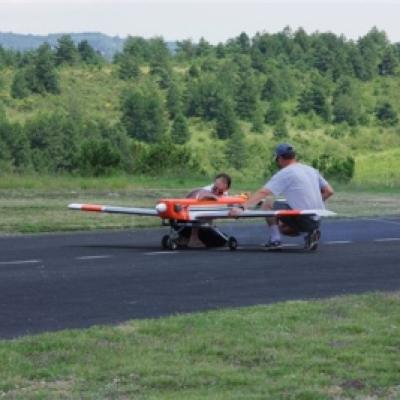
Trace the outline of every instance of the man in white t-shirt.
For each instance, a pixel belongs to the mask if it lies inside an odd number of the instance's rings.
[[[245,208],[257,205],[268,196],[284,196],[286,201],[279,201],[271,202],[270,199],[265,200],[261,207],[263,209],[325,209],[324,201],[334,194],[333,189],[317,170],[307,165],[297,162],[295,150],[290,144],[282,143],[277,146],[275,150],[275,160],[280,170],[261,188],[247,200],[243,207]],[[307,233],[305,240],[305,248],[311,250],[316,249],[320,235],[318,218],[307,216],[297,216],[299,217],[273,218],[268,218],[267,221],[270,228],[270,237],[266,246],[272,248],[281,248],[281,233],[288,235],[297,235],[303,232]],[[234,216],[240,213],[239,209],[235,209],[230,213]]]
[[[180,245],[184,246],[196,247],[200,245],[210,247],[218,247],[226,245],[226,236],[215,227],[213,226],[208,226],[206,227],[185,227],[179,229],[180,241],[179,240]],[[194,198],[200,200],[210,199],[215,200],[220,197],[224,196],[228,196],[228,191],[231,185],[231,177],[225,173],[221,173],[216,175],[212,184],[199,189],[195,189],[186,196],[188,198]]]

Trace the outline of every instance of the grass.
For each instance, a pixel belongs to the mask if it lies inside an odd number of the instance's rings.
[[[373,399],[394,400],[400,398],[400,297],[400,293],[374,294],[340,297],[327,300],[286,302],[273,305],[175,316],[156,320],[131,321],[114,327],[94,327],[84,330],[62,331],[0,342],[0,399],[147,399],[151,400],[242,399],[310,399],[326,400],[347,399]],[[120,228],[128,228],[159,223],[158,219],[73,212],[65,208],[69,202],[95,202],[113,204],[143,206],[153,205],[158,198],[180,196],[190,189],[209,183],[203,179],[129,177],[123,176],[93,179],[68,177],[25,177],[5,176],[0,181],[0,231],[4,233]],[[400,200],[396,188],[373,186],[340,186],[328,207],[345,216],[387,214],[399,214]],[[235,191],[259,188],[260,182],[235,182]]]
[[[357,296],[340,297],[318,301],[295,301],[255,307],[176,316],[155,320],[131,321],[115,327],[95,327],[84,330],[62,331],[0,342],[0,399],[172,399],[176,400],[213,399],[381,399],[394,400],[400,397],[399,377],[400,373],[400,293],[376,293]]]
[[[390,150],[358,156],[356,160],[356,166],[354,180],[357,184],[359,182],[368,183],[373,185],[380,184],[388,187],[399,188],[400,186],[400,148],[395,148]]]
[[[100,178],[54,177],[5,176],[0,181],[0,234],[72,231],[102,229],[126,229],[144,226],[157,226],[161,223],[158,218],[131,217],[93,213],[74,212],[67,209],[68,203],[97,203],[101,204],[152,207],[160,197],[181,197],[194,187],[201,187],[210,181],[204,178],[172,178],[130,177],[124,176]],[[361,217],[387,215],[399,215],[400,199],[395,188],[380,188],[378,193],[373,189],[367,190],[356,187],[339,185],[335,195],[327,206],[342,217]],[[239,193],[246,190],[254,191],[260,186],[260,182],[236,182],[232,193]]]

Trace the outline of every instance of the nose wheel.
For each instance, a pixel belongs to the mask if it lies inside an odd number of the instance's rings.
[[[170,235],[164,235],[161,241],[161,245],[163,249],[167,250],[171,250],[173,251],[177,249],[178,247],[178,246],[177,242],[173,239],[172,239]]]
[[[227,245],[231,251],[233,251],[237,249],[238,243],[235,237],[231,236],[228,238]]]

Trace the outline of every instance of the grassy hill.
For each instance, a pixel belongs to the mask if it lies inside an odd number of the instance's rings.
[[[248,154],[251,160],[242,171],[230,170],[236,177],[244,179],[250,176],[256,180],[268,174],[267,166],[270,162],[273,148],[278,141],[289,141],[295,145],[301,157],[309,162],[320,154],[342,155],[347,154],[354,156],[356,160],[354,181],[358,183],[396,185],[400,184],[400,169],[398,163],[400,148],[400,127],[364,126],[351,127],[345,124],[339,126],[324,123],[315,116],[306,118],[301,115],[288,118],[288,134],[283,137],[275,137],[273,125],[264,124],[262,133],[252,133],[250,123],[241,120],[240,125],[244,134]],[[14,72],[10,68],[2,73],[2,82],[0,94],[9,121],[24,123],[42,113],[55,112],[62,110],[86,120],[101,118],[116,122],[121,118],[120,97],[127,83],[118,78],[115,66],[109,65],[100,69],[85,67],[64,67],[59,71],[61,94],[45,96],[38,94],[22,99],[13,99],[9,94]],[[197,155],[209,175],[220,169],[227,169],[224,157],[225,141],[217,139],[214,134],[214,121],[208,122],[198,118],[190,118],[189,127],[192,134],[188,145],[193,153]],[[377,96],[391,98],[395,103],[400,105],[400,79],[396,77],[364,84],[363,90],[366,100]]]
[[[83,57],[66,37],[55,50],[50,48],[25,56],[0,53],[0,116],[3,109],[4,126],[0,131],[6,149],[0,156],[3,170],[8,173],[19,170],[15,161],[24,142],[28,161],[20,171],[47,173],[89,173],[83,164],[90,153],[96,163],[115,157],[118,161],[109,168],[96,170],[98,174],[123,172],[131,174],[197,174],[210,176],[221,170],[231,173],[236,179],[258,181],[270,175],[274,168],[271,155],[275,144],[283,141],[293,143],[301,159],[319,168],[328,178],[345,180],[354,175],[353,180],[357,184],[397,186],[400,179],[400,168],[396,168],[396,156],[400,147],[400,84],[398,47],[389,43],[382,32],[373,30],[356,44],[330,34],[307,35],[303,32],[257,35],[251,40],[243,34],[221,46],[212,46],[204,41],[197,44],[185,42],[179,44],[175,53],[171,54],[162,39],[157,38],[147,41],[140,38],[130,38],[114,63],[100,62],[85,64]],[[128,113],[142,108],[142,113],[133,123],[150,123],[150,135],[158,117],[163,135],[144,140],[136,136],[142,132],[127,124]],[[57,86],[50,92],[37,84],[32,73],[52,63],[54,58]],[[190,132],[187,141],[171,143],[176,114],[182,113]],[[31,87],[27,93],[13,95],[13,87],[22,80]],[[10,130],[23,133],[16,143],[6,132]],[[127,111],[128,96],[137,103]],[[220,135],[221,121],[228,126]],[[57,166],[51,163],[61,158]],[[69,145],[71,152],[64,151]]]

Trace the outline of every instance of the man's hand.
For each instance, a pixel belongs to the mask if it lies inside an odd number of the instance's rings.
[[[229,211],[228,215],[232,217],[237,217],[241,215],[243,213],[244,209],[243,207],[232,207]]]

